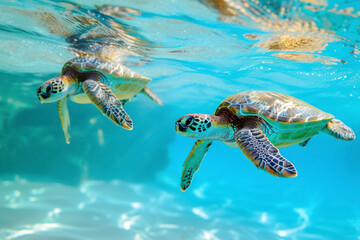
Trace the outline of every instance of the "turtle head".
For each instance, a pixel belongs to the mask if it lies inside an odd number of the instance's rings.
[[[181,134],[182,135],[190,138],[199,139],[203,139],[212,138],[214,132],[212,127],[213,125],[213,121],[216,116],[204,114],[187,114],[189,115],[185,115],[178,120],[177,120],[175,124],[176,132]]]
[[[67,83],[61,77],[56,77],[49,80],[42,84],[37,90],[37,95],[41,103],[48,103],[57,101],[61,99],[66,96]]]

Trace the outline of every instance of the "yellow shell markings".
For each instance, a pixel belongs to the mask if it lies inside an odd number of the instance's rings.
[[[132,97],[142,90],[151,80],[151,79],[143,76],[120,64],[117,64],[107,60],[94,57],[87,57],[85,58],[79,58],[73,59],[66,63],[63,68],[63,72],[68,67],[74,68],[76,70],[81,73],[86,72],[92,71],[96,71],[102,73],[106,77],[108,81],[106,83],[114,93],[118,99],[127,99]],[[87,103],[92,103],[84,93],[80,93],[69,97],[74,102],[86,104]]]
[[[269,123],[272,127],[271,133],[268,136],[269,140],[277,147],[284,147],[296,144],[301,142],[316,135],[334,116],[316,108],[315,107],[296,98],[289,96],[283,94],[263,91],[248,91],[230,96],[221,103],[218,108],[227,107],[238,116],[249,115],[256,115],[261,117]]]

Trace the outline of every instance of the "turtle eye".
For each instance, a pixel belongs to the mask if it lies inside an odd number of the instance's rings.
[[[53,88],[52,85],[53,84],[49,84],[46,89],[46,93],[47,93],[51,92]]]
[[[185,122],[185,126],[188,126],[192,124],[194,118],[193,117],[189,117]]]

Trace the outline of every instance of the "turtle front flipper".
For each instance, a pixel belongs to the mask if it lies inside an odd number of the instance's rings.
[[[183,165],[183,169],[181,179],[181,189],[182,191],[186,191],[189,187],[192,181],[192,179],[195,173],[199,168],[205,156],[213,141],[214,140],[203,139],[205,140],[197,140],[188,156]]]
[[[252,128],[248,129],[246,128],[239,130],[236,134],[236,141],[238,145],[241,150],[253,163],[256,167],[260,168],[269,173],[275,176],[286,177],[293,177],[297,176],[296,170],[293,164],[283,157],[281,155],[278,150],[267,138],[262,132],[259,128]]]
[[[67,99],[66,97],[58,101],[57,102],[57,108],[61,122],[62,128],[63,129],[67,145],[68,144],[70,143],[70,121],[69,114],[67,106]]]
[[[132,130],[133,126],[133,122],[129,116],[125,111],[122,104],[116,97],[106,84],[92,80],[86,80],[83,84],[84,91],[94,105],[105,115],[109,118],[116,124],[128,130]]]
[[[355,139],[355,134],[351,128],[350,128],[341,121],[337,119],[332,119],[332,120],[328,122],[326,126],[324,127],[322,131],[338,139],[350,141]]]

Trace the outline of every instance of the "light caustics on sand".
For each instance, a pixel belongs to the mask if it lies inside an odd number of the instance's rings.
[[[190,198],[177,193],[170,194],[163,190],[152,187],[145,189],[136,184],[132,184],[116,181],[110,183],[95,181],[86,181],[79,187],[71,187],[59,184],[27,182],[23,180],[18,182],[2,184],[0,191],[11,193],[4,197],[2,202],[7,202],[13,209],[11,219],[21,219],[20,223],[10,221],[6,226],[0,229],[4,234],[0,235],[3,239],[12,240],[28,235],[34,236],[55,236],[59,234],[70,237],[75,231],[80,239],[90,237],[92,228],[96,227],[103,235],[105,239],[111,239],[111,231],[122,236],[126,233],[136,239],[151,239],[155,237],[168,236],[172,234],[178,235],[186,229],[196,235],[198,239],[211,240],[222,239],[227,236],[231,239],[236,239],[243,235],[250,239],[254,238],[257,226],[261,224],[263,228],[272,228],[274,223],[279,224],[275,216],[275,212],[256,213],[240,217],[248,220],[241,228],[248,229],[246,234],[232,230],[239,220],[236,213],[229,214],[237,204],[225,201],[222,208],[215,205],[206,206],[210,199],[199,198],[195,195],[191,195],[192,202],[197,203],[195,207],[182,207],[180,202]],[[295,209],[299,216],[300,226],[290,229],[284,228],[273,233],[282,237],[291,236],[305,229],[309,224],[309,217],[304,209]],[[229,215],[229,220],[221,220],[222,214]],[[273,211],[283,211],[280,207]],[[175,213],[173,209],[182,209]],[[0,221],[7,218],[2,215]],[[36,213],[29,215],[28,211]],[[35,201],[30,199],[36,197]],[[194,226],[195,221],[198,226]],[[279,226],[284,226],[284,222]]]

